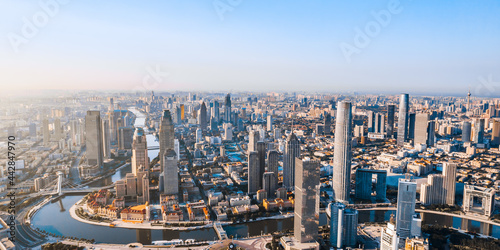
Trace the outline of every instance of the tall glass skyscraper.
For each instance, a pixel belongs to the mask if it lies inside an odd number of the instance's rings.
[[[352,118],[351,103],[342,101],[338,103],[335,132],[334,164],[333,169],[333,196],[335,200],[344,203],[349,203],[350,189],[351,163],[352,153]]]
[[[411,236],[412,221],[415,213],[416,193],[417,185],[415,181],[410,179],[408,176],[404,179],[400,179],[398,185],[397,207],[396,218],[396,232],[404,239]]]
[[[403,146],[408,136],[408,124],[409,102],[409,95],[407,94],[401,94],[400,98],[399,113],[398,124],[397,145],[399,146]]]
[[[101,124],[100,111],[87,111],[87,115],[85,117],[85,130],[87,149],[86,148],[87,160],[87,164],[92,165],[103,166],[103,156],[104,158],[102,135],[102,128]]]
[[[295,184],[295,158],[300,156],[300,145],[296,135],[292,132],[288,137],[286,141],[284,153],[283,158],[283,186],[289,189],[293,188]]]
[[[294,222],[294,237],[301,243],[315,242],[318,235],[319,219],[319,209],[317,209],[319,201],[320,169],[319,161],[311,160],[308,158],[301,159],[299,158],[295,158],[296,163],[295,166],[295,199]]]
[[[174,141],[175,137],[174,130],[174,125],[173,123],[171,114],[169,110],[163,110],[163,114],[162,114],[159,132],[159,138],[160,148],[159,155],[160,161],[160,165],[163,166],[163,160],[165,152],[169,149],[174,149]]]
[[[393,138],[394,134],[394,119],[395,109],[395,105],[388,105],[387,108],[387,137],[389,138]]]

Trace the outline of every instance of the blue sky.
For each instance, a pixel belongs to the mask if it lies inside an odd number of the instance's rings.
[[[247,0],[108,1],[45,0],[39,1],[17,0],[0,0],[0,84],[9,89],[94,89],[119,90],[154,89],[158,90],[271,91],[308,91],[392,93],[405,92],[417,94],[439,93],[460,94],[476,88],[481,82],[478,78],[491,76],[495,82],[500,82],[500,1],[406,1],[313,1],[283,0],[279,1]],[[354,46],[358,28],[370,39],[348,58],[343,53],[341,44]],[[23,35],[24,17],[31,23],[38,17],[41,27],[35,26],[38,32],[30,38]],[[58,9],[49,14],[40,3],[58,2]],[[382,24],[373,13],[390,13],[390,20]],[[214,6],[214,2],[229,9],[221,15]],[[389,6],[397,6],[397,13],[391,13]],[[372,28],[372,37],[366,34],[367,27]],[[44,24],[43,15],[49,16]]]

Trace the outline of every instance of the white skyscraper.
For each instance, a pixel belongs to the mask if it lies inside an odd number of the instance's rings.
[[[400,179],[398,185],[397,207],[396,220],[396,232],[403,238],[411,237],[411,232],[413,217],[415,213],[416,193],[417,183],[413,180],[411,180],[408,175],[405,179]]]
[[[352,119],[351,102],[338,102],[335,132],[334,164],[333,169],[333,196],[335,200],[344,203],[348,203],[350,199],[350,179],[351,175],[352,141]]]

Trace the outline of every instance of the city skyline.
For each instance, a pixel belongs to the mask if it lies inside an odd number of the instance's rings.
[[[415,95],[435,93],[455,95],[471,91],[474,96],[494,96],[500,93],[498,51],[494,49],[500,40],[497,13],[500,7],[497,1],[484,1],[476,5],[463,0],[450,3],[439,3],[400,1],[387,1],[336,3],[324,1],[312,3],[292,2],[280,3],[236,1],[224,11],[215,2],[197,3],[170,1],[165,3],[120,5],[119,11],[108,11],[114,3],[86,3],[59,1],[57,7],[48,8],[37,3],[6,3],[0,14],[5,20],[0,27],[5,55],[0,61],[3,70],[1,79],[5,88],[11,90],[18,88],[42,90],[57,89],[131,90],[242,91],[303,91],[306,84],[309,91],[357,92],[381,94],[406,92]],[[36,32],[23,34],[23,27],[33,24]],[[32,21],[39,16],[48,16],[48,21],[40,23]],[[368,38],[363,43],[361,37]]]

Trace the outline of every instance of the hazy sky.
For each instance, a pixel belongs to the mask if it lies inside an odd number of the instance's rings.
[[[3,89],[76,89],[159,90],[278,91],[327,91],[336,92],[351,91],[381,93],[463,93],[469,91],[489,95],[500,92],[500,0],[483,1],[458,0],[440,1],[414,1],[280,0],[182,0],[142,1],[112,0],[103,1],[49,0],[36,1],[20,0],[0,0],[0,83]]]

